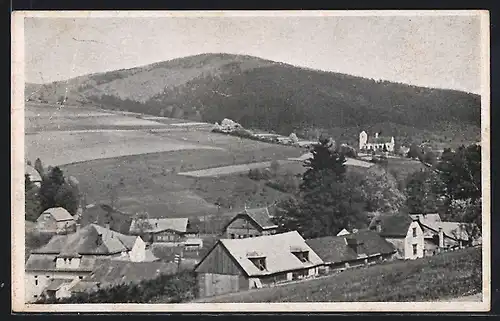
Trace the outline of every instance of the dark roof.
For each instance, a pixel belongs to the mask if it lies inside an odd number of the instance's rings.
[[[167,274],[169,275],[177,273],[177,263],[153,262],[137,262],[121,261],[101,259],[96,262],[96,267],[91,274],[85,277],[82,281],[85,282],[95,282],[100,284],[100,286],[110,286],[153,279],[162,274]]]
[[[375,230],[378,223],[378,221],[381,225],[381,230],[379,234],[382,236],[391,236],[404,237],[407,235],[408,229],[413,220],[409,215],[402,214],[396,213],[398,214],[381,214],[374,217],[369,225],[369,229]]]
[[[28,259],[25,265],[25,271],[52,271],[56,270],[56,265],[56,261],[57,255],[45,254],[31,254]],[[90,272],[94,267],[96,259],[91,257],[82,257],[80,262],[80,266],[76,269],[67,269],[73,271],[83,271]],[[58,270],[65,270],[63,269],[57,269]]]
[[[59,279],[55,278],[57,279],[52,279],[45,289],[49,291],[56,291],[60,289],[64,284],[68,284],[72,282],[74,280],[70,279]]]
[[[277,226],[271,221],[271,217],[267,207],[263,207],[265,208],[245,209],[245,213],[250,217],[263,229],[267,229],[272,228]]]
[[[330,236],[306,240],[307,244],[319,255],[324,262],[336,263],[352,261],[367,256],[367,257],[382,254],[390,254],[395,252],[394,246],[378,235],[376,232],[368,230],[360,230],[360,231],[346,235],[338,236]],[[357,244],[357,251],[351,246],[347,244]]]
[[[125,235],[94,224],[90,224],[74,233],[67,235],[56,235],[44,246],[32,252],[34,253],[45,254],[57,254],[66,256],[71,255],[77,256],[79,255],[109,255],[124,252],[131,250],[138,236]]]
[[[103,204],[98,204],[84,209],[84,210],[80,224],[83,226],[93,223],[102,226],[106,226],[106,224],[109,224],[110,229],[119,232],[123,234],[128,234],[129,232],[133,216],[131,215],[112,208]]]
[[[241,212],[237,212],[235,216],[231,219],[224,225],[223,230],[225,230],[229,224],[230,224],[235,220],[242,217],[249,218],[259,229],[264,230],[278,227],[271,220],[271,216],[267,207],[262,207],[264,208],[245,209]]]
[[[391,142],[392,138],[393,137],[384,136],[380,136],[376,138],[374,137],[369,137],[368,139],[368,143],[376,144],[381,143],[387,143]]]

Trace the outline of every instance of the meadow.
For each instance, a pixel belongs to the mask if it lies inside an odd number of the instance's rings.
[[[305,155],[305,149],[263,142],[210,132],[205,124],[179,120],[182,126],[174,126],[176,119],[161,117],[151,117],[132,113],[115,111],[110,112],[88,107],[83,108],[67,107],[62,108],[28,105],[25,113],[27,128],[34,120],[51,124],[40,132],[26,133],[25,138],[25,159],[33,161],[39,157],[45,165],[60,166],[67,176],[71,175],[79,179],[81,191],[85,194],[87,203],[113,203],[123,212],[133,214],[140,211],[147,211],[151,217],[215,216],[248,206],[266,206],[287,195],[266,185],[264,181],[255,181],[248,178],[248,171],[252,166],[267,167],[273,159],[280,162],[280,173],[301,174],[304,170],[302,162],[289,160]],[[369,163],[350,160],[351,165],[358,165],[361,170]],[[65,130],[52,128],[63,125],[70,129]],[[415,169],[414,164],[399,165]],[[151,123],[158,124],[157,128],[150,129]],[[105,126],[116,126],[112,130]],[[228,175],[217,176],[220,172]],[[80,129],[85,126],[94,128]]]
[[[301,155],[303,151],[296,148],[248,140],[210,132],[205,124],[179,120],[180,126],[175,126],[175,119],[160,117],[153,118],[125,112],[105,112],[99,109],[66,107],[62,108],[28,105],[25,113],[27,129],[33,124],[49,123],[48,127],[40,126],[44,131],[25,133],[25,158],[33,162],[39,157],[45,165],[60,166],[67,176],[73,175],[80,181],[80,189],[86,196],[87,203],[113,203],[123,212],[132,214],[145,210],[152,217],[213,216],[247,205],[253,206],[271,204],[283,194],[266,186],[261,182],[252,181],[243,173],[222,178],[202,177],[196,178],[178,175],[179,172],[201,170],[216,167],[243,165],[254,162],[269,162],[275,159],[285,159]],[[149,123],[158,123],[158,127],[152,130]]]
[[[434,256],[410,261],[394,261],[368,267],[357,268],[320,278],[274,287],[229,294],[216,297],[201,299],[195,302],[217,303],[284,302],[414,302],[454,299],[458,297],[481,293],[482,289],[482,270],[481,248],[469,248],[458,251],[449,252]]]

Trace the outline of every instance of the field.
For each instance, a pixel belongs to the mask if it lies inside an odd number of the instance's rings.
[[[105,112],[99,109],[28,105],[26,109],[26,128],[37,129],[25,134],[25,158],[33,161],[40,157],[45,166],[58,164],[66,175],[73,175],[80,181],[80,190],[86,194],[87,203],[110,202],[114,192],[117,207],[124,212],[132,214],[145,209],[151,217],[221,215],[247,205],[256,206],[269,204],[282,197],[282,193],[266,186],[261,182],[252,181],[243,173],[222,178],[202,177],[196,178],[178,175],[179,172],[202,170],[215,167],[231,166],[257,162],[269,162],[273,160],[300,156],[304,151],[297,148],[266,143],[210,132],[205,124],[162,117],[153,118],[125,112]],[[152,122],[157,128],[151,130]]]
[[[121,211],[132,214],[145,210],[152,217],[217,216],[248,206],[265,206],[286,195],[246,176],[251,166],[266,167],[274,160],[281,162],[280,172],[302,173],[304,168],[301,162],[289,160],[304,155],[305,150],[295,147],[273,144],[210,132],[208,124],[163,117],[151,117],[133,113],[114,111],[105,111],[88,107],[66,107],[28,104],[25,113],[27,132],[25,136],[25,158],[33,162],[39,157],[45,165],[59,165],[66,175],[76,176],[80,183],[80,189],[86,196],[87,203],[114,203]],[[350,160],[349,164],[362,169],[369,163]],[[395,164],[404,168],[415,168],[414,164]],[[225,173],[229,175],[219,176],[213,174]]]
[[[196,302],[226,303],[259,302],[398,302],[409,301],[413,302],[443,300],[476,294],[482,292],[481,253],[481,248],[470,248],[412,261],[396,261],[364,268],[353,269],[322,278],[269,288],[253,290],[198,300]]]

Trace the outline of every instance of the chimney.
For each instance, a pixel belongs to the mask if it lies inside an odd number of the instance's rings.
[[[377,131],[375,134],[375,138],[378,138],[379,137],[379,133]]]
[[[444,248],[444,233],[441,227],[440,226],[438,234],[439,236],[439,248]]]

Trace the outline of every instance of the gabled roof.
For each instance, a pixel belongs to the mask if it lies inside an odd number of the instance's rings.
[[[29,165],[26,164],[25,167],[25,174],[28,174],[30,178],[31,182],[41,182],[42,180],[40,173],[33,167]]]
[[[70,290],[73,293],[91,292],[95,291],[99,289],[99,283],[97,282],[87,282],[82,280],[75,284]]]
[[[431,225],[441,221],[440,215],[437,213],[431,213],[427,214],[410,214],[410,217],[415,220],[418,219],[421,223],[426,225],[430,224]]]
[[[375,230],[378,223],[382,224],[381,225],[381,230],[379,235],[387,237],[404,237],[407,235],[410,224],[413,222],[412,218],[408,215],[398,213],[396,214],[380,214],[375,216],[372,220],[368,229]]]
[[[308,268],[324,264],[321,259],[307,244],[297,231],[243,239],[221,239],[215,246],[222,246],[226,249],[228,253],[245,273],[249,276],[271,275],[277,273]],[[255,266],[248,257],[264,257],[266,262],[266,270],[262,271]],[[309,251],[309,262],[304,263],[297,258],[291,251]],[[205,257],[197,266],[199,266],[204,259],[210,255],[211,251]]]
[[[143,221],[149,225],[147,229],[143,229],[142,232],[147,233],[156,233],[168,230],[176,231],[184,234],[187,230],[188,224],[188,218],[154,218],[152,219],[133,219],[130,226],[130,233],[138,233],[142,231],[138,226],[138,222]]]
[[[268,229],[278,227],[271,221],[271,217],[267,207],[262,208],[246,209],[245,208],[245,213],[255,222],[263,229]]]
[[[343,229],[338,233],[337,232],[337,236],[340,236],[350,234],[345,228]]]
[[[177,273],[177,263],[153,262],[132,262],[101,259],[97,261],[96,268],[89,275],[82,279],[83,282],[99,283],[100,286],[110,286],[135,282],[153,279],[162,274],[167,274],[169,275]]]
[[[57,254],[39,254],[35,253],[30,255],[25,265],[25,271],[46,271],[65,270],[65,269],[56,269],[56,262]],[[94,267],[96,259],[92,257],[82,257],[78,268],[67,269],[66,270],[90,272]]]
[[[445,236],[446,237],[458,240],[468,240],[469,236],[466,230],[467,223],[455,222],[445,222],[441,221],[440,215],[436,213],[437,214],[412,214],[409,216],[413,219],[418,219],[421,224],[424,228],[424,237],[432,237],[438,233],[440,228],[441,228]]]
[[[130,214],[124,213],[116,209],[111,209],[111,207],[108,207],[103,204],[98,204],[93,206],[89,206],[85,208],[82,216],[81,221],[82,226],[87,225],[93,223],[102,226],[109,224],[111,230],[117,231],[123,234],[128,234],[130,229],[132,218]],[[107,208],[110,212],[104,209]]]
[[[362,257],[368,257],[381,254],[390,254],[396,251],[393,245],[385,240],[374,231],[366,230],[362,230],[355,233],[339,236],[330,236],[306,240],[307,244],[318,254],[325,263],[339,263],[351,261],[359,259]],[[356,252],[353,247],[349,246],[350,241],[355,241],[351,243],[356,243],[358,244]]]
[[[392,137],[386,137],[380,136],[378,137],[369,137],[367,143],[370,144],[376,144],[389,143],[392,141]]]
[[[74,220],[74,217],[65,209],[61,207],[56,207],[54,208],[50,208],[44,211],[42,214],[49,214],[57,221],[63,221]]]
[[[67,235],[57,235],[52,238],[49,243],[39,249],[35,250],[34,253],[39,253],[65,255],[109,255],[131,250],[138,236],[128,236],[94,224],[90,224],[79,230],[75,233]]]
[[[234,217],[226,223],[222,230],[224,230],[234,221],[239,218],[247,218],[251,220],[260,230],[265,230],[275,228],[278,226],[274,224],[271,219],[271,216],[267,207],[262,208],[246,209],[244,211],[236,213]]]
[[[46,290],[51,291],[56,291],[60,289],[63,285],[73,282],[73,280],[71,279],[62,279],[54,278],[56,279],[52,279],[45,289]]]

